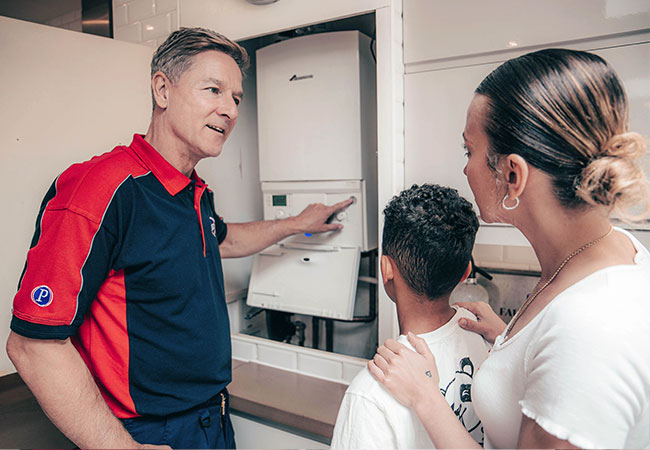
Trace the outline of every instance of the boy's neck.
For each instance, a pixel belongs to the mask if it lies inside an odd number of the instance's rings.
[[[455,310],[449,304],[449,294],[440,297],[435,299],[429,299],[415,295],[411,292],[400,292],[397,296],[395,303],[397,308],[398,319],[400,330],[400,334],[404,335],[410,331],[416,335],[430,332],[435,330],[448,323],[455,314]]]

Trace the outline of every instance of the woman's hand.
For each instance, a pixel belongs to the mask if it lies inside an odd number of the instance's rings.
[[[460,319],[458,323],[461,328],[481,334],[487,341],[493,344],[497,336],[503,332],[507,325],[493,310],[490,305],[484,302],[456,302],[455,304],[468,310],[478,317],[476,321],[464,318]]]
[[[408,407],[414,407],[418,401],[425,401],[433,394],[440,394],[438,372],[434,357],[425,341],[409,331],[408,338],[410,342],[417,351],[417,353],[392,339],[388,339],[383,346],[379,347],[376,354],[372,360],[368,362],[368,368],[371,373],[399,402]]]

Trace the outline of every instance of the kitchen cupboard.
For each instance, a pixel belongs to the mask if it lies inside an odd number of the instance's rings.
[[[256,5],[244,0],[221,0],[217,1],[195,0],[184,0],[179,3],[179,17],[180,25],[189,27],[198,26],[214,29],[234,40],[240,40],[291,29],[311,24],[324,22],[374,11],[378,8],[389,6],[393,0],[283,0],[265,5]]]
[[[470,0],[440,1],[422,0],[403,0],[404,31],[404,61],[406,65],[426,61],[497,52],[514,48],[524,48],[556,42],[565,44],[603,36],[616,35],[647,29],[650,24],[650,4],[645,0],[496,0],[485,2]]]
[[[455,186],[466,198],[473,199],[462,169],[465,163],[461,146],[466,110],[475,88],[483,77],[505,60],[543,47],[562,47],[594,51],[611,62],[623,80],[630,98],[631,129],[650,137],[650,61],[647,44],[650,40],[650,4],[644,1],[624,0],[614,2],[605,0],[580,0],[537,2],[532,0],[497,0],[490,2],[474,2],[470,0],[451,2],[438,2],[426,0],[404,0],[403,5],[405,94],[404,101],[405,132],[404,187],[414,183],[433,182]],[[477,237],[477,244],[491,246],[494,253],[507,254],[494,246],[530,246],[522,235],[512,227],[496,224],[481,227]],[[646,222],[639,225],[628,226],[646,245],[650,244],[650,223]],[[514,267],[504,255],[496,265],[509,269]],[[535,264],[535,256],[530,252],[528,264],[521,267],[529,270]],[[646,172],[650,175],[650,162],[647,157],[643,162]]]
[[[473,95],[474,90],[481,80],[502,62],[527,52],[523,49],[516,52],[508,51],[485,56],[478,60],[470,57],[435,62],[422,70],[423,66],[416,64],[406,65],[405,84],[405,187],[415,183],[433,182],[456,187],[465,198],[474,199],[462,170],[465,164],[464,153],[462,149],[462,132],[464,127],[466,111]],[[650,35],[647,31],[624,36],[594,38],[564,47],[591,51],[603,57],[614,67],[624,83],[629,99],[631,129],[650,137]],[[477,244],[520,246],[529,246],[524,236],[512,227],[499,224],[482,226],[477,238]],[[647,246],[650,242],[650,222],[646,221],[635,225],[620,224],[615,219],[616,223],[634,231],[635,235]],[[650,158],[646,157],[641,161],[646,173],[650,175]],[[549,36],[546,47],[557,46],[551,39],[556,36]],[[481,40],[476,38],[478,47]]]

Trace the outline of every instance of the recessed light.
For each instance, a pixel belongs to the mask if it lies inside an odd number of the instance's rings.
[[[508,43],[508,47],[512,47],[510,48],[517,47],[519,44],[515,41],[509,41]]]

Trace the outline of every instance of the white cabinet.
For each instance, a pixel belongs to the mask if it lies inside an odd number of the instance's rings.
[[[321,442],[295,434],[291,430],[281,429],[268,424],[261,423],[233,412],[231,419],[235,434],[236,443],[239,448],[262,449],[296,448],[317,449],[327,449],[329,446]]]
[[[473,201],[473,196],[463,172],[465,161],[462,134],[465,122],[467,108],[474,94],[474,89],[487,74],[499,64],[485,64],[476,66],[447,69],[405,75],[405,186],[431,182],[456,188],[463,197]]]
[[[431,182],[454,187],[466,198],[473,200],[473,196],[462,170],[465,163],[462,147],[462,133],[467,109],[476,87],[485,76],[507,58],[503,54],[499,61],[483,64],[448,68],[405,75],[405,186],[417,183]],[[629,97],[631,129],[650,137],[650,41],[650,36],[644,35],[646,41],[592,51],[607,60],[615,69],[623,81]],[[478,243],[508,245],[527,245],[519,233],[514,230],[505,231],[497,225],[494,230],[484,226],[477,239]],[[589,50],[598,47],[598,42],[581,43],[581,49]],[[646,157],[643,161],[646,174],[650,175],[650,159]],[[649,229],[650,225],[646,222],[640,228]]]
[[[376,169],[375,157],[376,145],[376,83],[375,64],[371,57],[370,38],[355,30],[308,35],[282,41],[257,50],[257,87],[260,167],[261,181],[348,180],[367,179]]]
[[[250,38],[272,33],[373,11],[378,8],[391,5],[391,0],[282,0],[266,5],[255,5],[245,0],[184,0],[179,2],[180,8],[179,15],[180,25],[188,27],[199,26],[209,28],[219,32],[235,40]]]
[[[613,35],[646,29],[650,26],[650,3],[646,0],[501,0],[484,1],[466,0],[442,1],[419,0],[403,0],[404,20],[404,60],[406,64],[418,62],[503,51],[514,47],[522,48],[553,43],[563,46],[569,43],[597,37]]]

